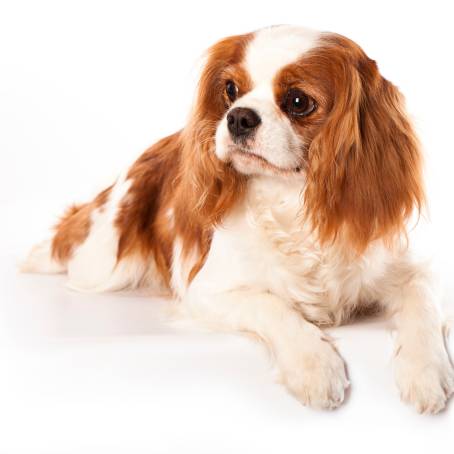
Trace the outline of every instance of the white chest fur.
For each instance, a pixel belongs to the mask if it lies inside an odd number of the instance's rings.
[[[391,256],[381,244],[372,245],[363,256],[352,258],[333,246],[320,247],[307,225],[302,222],[301,213],[303,183],[280,181],[264,177],[251,180],[245,201],[235,209],[214,234],[210,251],[205,264],[190,286],[198,292],[216,293],[240,289],[251,289],[273,293],[298,306],[307,318],[321,324],[333,324],[341,321],[344,315],[352,310],[356,305],[374,302],[380,297],[378,290],[385,277]]]

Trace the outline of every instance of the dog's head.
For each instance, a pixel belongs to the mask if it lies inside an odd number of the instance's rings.
[[[375,63],[351,40],[336,34],[315,32],[297,27],[276,26],[250,34],[226,38],[211,47],[201,78],[193,114],[185,132],[185,164],[202,217],[217,222],[241,194],[249,179],[259,175],[304,181],[304,213],[322,242],[341,236],[360,250],[374,239],[392,236],[404,229],[404,223],[415,207],[419,208],[423,200],[418,143],[405,113],[401,96],[396,88],[381,76]]]

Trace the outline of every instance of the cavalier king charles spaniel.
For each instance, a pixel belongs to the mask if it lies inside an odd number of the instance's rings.
[[[274,26],[248,34],[224,38],[208,50],[191,114],[185,128],[151,146],[112,184],[87,203],[73,206],[61,217],[52,239],[35,247],[23,265],[23,271],[50,273],[67,272],[70,288],[86,291],[109,291],[145,285],[167,289],[193,317],[221,329],[251,333],[264,342],[272,354],[285,387],[304,404],[317,408],[335,408],[343,402],[349,382],[344,361],[323,328],[343,323],[355,315],[377,308],[394,317],[396,326],[395,377],[402,398],[421,412],[435,413],[443,409],[454,390],[454,372],[445,346],[442,322],[427,265],[414,260],[406,233],[411,215],[420,211],[424,203],[420,148],[397,87],[381,76],[375,64],[356,43],[342,36],[290,26]]]

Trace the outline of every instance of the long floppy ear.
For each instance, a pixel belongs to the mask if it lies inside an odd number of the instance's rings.
[[[201,76],[193,109],[189,121],[182,134],[182,144],[181,181],[180,187],[183,194],[179,199],[185,204],[185,208],[191,210],[190,219],[197,224],[206,227],[214,224],[220,221],[225,213],[242,194],[244,186],[244,177],[240,176],[233,168],[217,158],[214,151],[216,127],[225,112],[223,93],[225,86],[225,81],[222,77],[226,67],[240,64],[250,35],[240,35],[224,39],[213,46],[209,49]]]
[[[343,240],[360,252],[373,240],[380,238],[391,240],[397,234],[405,232],[405,223],[415,207],[419,211],[424,201],[421,173],[421,156],[417,139],[405,112],[402,97],[395,86],[381,76],[374,61],[370,60],[358,46],[345,38],[337,36],[327,42],[326,48],[335,74],[333,85],[334,101],[326,122],[310,146],[308,180],[305,195],[305,206],[309,217],[322,242],[337,240]]]

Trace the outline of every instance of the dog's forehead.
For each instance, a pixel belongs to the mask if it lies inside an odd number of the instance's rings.
[[[275,26],[259,30],[254,33],[254,37],[248,44],[245,55],[244,64],[254,85],[258,85],[272,80],[277,72],[283,67],[297,60],[306,52],[316,46],[320,33],[310,29],[293,26]]]

